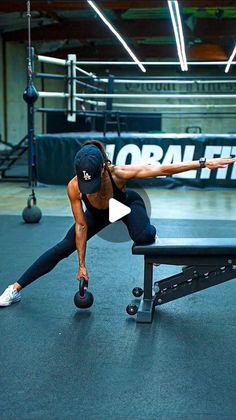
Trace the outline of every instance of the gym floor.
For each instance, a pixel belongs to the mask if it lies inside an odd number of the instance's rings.
[[[1,339],[0,352],[1,366],[0,385],[1,389],[0,418],[4,420],[48,419],[95,420],[127,420],[131,418],[143,420],[194,419],[200,420],[211,419],[217,420],[235,419],[236,378],[236,284],[234,280],[158,307],[152,324],[137,324],[134,317],[127,316],[125,308],[132,300],[132,287],[143,285],[143,258],[131,255],[132,241],[119,242],[115,233],[120,230],[120,223],[116,231],[109,230],[108,241],[99,235],[88,241],[87,264],[90,276],[90,287],[95,299],[94,305],[88,310],[78,310],[73,303],[73,297],[78,288],[76,282],[77,260],[76,253],[63,261],[50,273],[35,282],[24,291],[22,301],[8,308],[1,308]],[[17,279],[20,274],[43,252],[60,240],[73,222],[65,187],[37,187],[36,192],[39,205],[43,212],[43,218],[38,225],[27,225],[22,222],[21,213],[30,191],[23,183],[5,183],[0,183],[0,246],[1,250],[0,283],[2,290]],[[234,191],[164,190],[151,189],[146,191],[151,204],[151,217],[160,237],[226,237],[231,238],[236,236],[235,212],[236,198]],[[173,267],[162,266],[155,268],[154,278],[159,279],[173,274]]]

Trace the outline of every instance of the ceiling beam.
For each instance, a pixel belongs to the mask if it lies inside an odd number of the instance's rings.
[[[187,49],[187,56],[189,60],[208,61],[208,60],[215,61],[224,61],[228,59],[228,58],[224,50],[221,46],[212,43],[210,44],[199,44],[193,45]]]
[[[96,60],[101,61],[101,56],[103,61],[112,59],[117,61],[128,60],[128,55],[119,45],[115,45],[111,47],[109,46],[78,47],[58,50],[56,51],[44,52],[43,55],[47,55],[53,57],[66,59],[67,54],[76,54],[78,60]],[[218,61],[222,60],[223,61],[227,59],[226,55],[222,47],[214,44],[204,44],[200,45],[195,45],[188,47],[186,53],[187,55],[187,59],[195,60]],[[140,60],[144,60],[155,59],[153,60],[165,59],[173,61],[178,61],[178,57],[175,45],[142,45],[140,48]]]
[[[101,56],[103,60],[108,60],[112,59],[117,60],[129,60],[129,57],[127,53],[121,46],[117,45],[113,45],[112,48],[109,46],[89,46],[75,48],[71,48],[55,51],[51,51],[47,55],[60,58],[65,58],[67,55],[72,53],[77,55],[77,58],[83,60],[92,59],[101,60]],[[139,59],[142,60],[149,58],[165,58],[169,56],[177,60],[178,58],[175,46],[152,46],[140,46],[140,54]]]
[[[114,0],[97,0],[97,4],[102,8],[106,8],[112,10],[126,10],[132,8],[151,8],[166,7],[166,0]],[[40,1],[36,0],[32,2],[31,9],[33,10],[51,12],[70,10],[78,10],[85,9],[89,7],[84,0],[64,1]],[[195,7],[199,8],[214,7],[218,8],[221,7],[235,7],[235,0],[218,0],[216,5],[216,0],[181,0],[181,7]],[[24,1],[20,0],[1,0],[0,7],[0,12],[10,13],[13,12],[24,12],[26,9],[26,5]]]
[[[32,41],[45,41],[72,39],[84,40],[109,39],[111,38],[110,30],[99,20],[84,20],[75,22],[71,21],[42,26],[31,29],[31,35]],[[169,20],[165,19],[158,21],[154,19],[152,20],[145,20],[131,21],[127,24],[126,22],[120,22],[117,26],[118,31],[124,36],[137,39],[148,37],[148,38],[166,36],[173,36],[173,31],[171,26]],[[184,30],[186,38],[191,37],[198,37],[205,41],[213,36],[215,40],[225,38],[235,37],[235,19],[222,19],[219,25],[216,20],[208,19],[199,19],[193,31],[185,27]],[[7,32],[2,32],[3,38],[7,41],[16,41],[21,42],[27,40],[28,34],[27,29]]]
[[[39,40],[48,40],[75,39],[83,40],[84,39],[104,39],[112,37],[109,29],[99,20],[91,20],[75,21],[77,22],[70,21],[62,23],[42,26],[31,29],[31,34],[32,40],[38,41]],[[168,21],[164,20],[158,23],[158,29],[156,20],[140,21],[130,21],[127,26],[125,22],[119,22],[119,25],[115,25],[117,29],[122,35],[126,32],[129,37],[145,37],[158,36],[159,34],[172,35],[172,29]],[[6,41],[26,41],[28,34],[27,29],[17,31],[3,32],[2,35]]]

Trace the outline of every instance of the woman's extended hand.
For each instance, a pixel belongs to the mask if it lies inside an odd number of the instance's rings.
[[[234,163],[236,160],[236,158],[215,158],[213,159],[207,159],[205,163],[205,167],[206,167],[211,170],[214,169],[221,168],[225,168],[230,164]]]
[[[79,281],[82,277],[83,278],[87,281],[89,280],[89,278],[86,267],[84,266],[80,266],[82,267],[79,267],[77,278]]]

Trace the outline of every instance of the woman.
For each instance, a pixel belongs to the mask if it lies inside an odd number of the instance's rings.
[[[86,141],[75,157],[75,163],[76,176],[69,182],[67,191],[75,221],[74,225],[70,228],[63,240],[47,251],[33,263],[25,273],[13,284],[9,286],[0,297],[0,306],[8,306],[20,300],[21,296],[20,291],[38,278],[52,270],[58,262],[67,257],[77,249],[79,263],[77,279],[84,278],[87,282],[89,278],[85,263],[86,247],[87,241],[99,231],[109,224],[109,199],[113,198],[130,207],[131,211],[128,215],[122,218],[128,229],[131,239],[137,243],[146,243],[155,241],[156,228],[150,224],[142,198],[135,191],[125,191],[127,180],[161,176],[169,176],[179,173],[206,167],[210,169],[224,168],[236,160],[232,158],[220,158],[207,160],[203,157],[198,161],[185,162],[177,164],[161,165],[122,165],[114,166],[108,159],[102,144],[96,141]],[[83,211],[82,200],[87,208]]]

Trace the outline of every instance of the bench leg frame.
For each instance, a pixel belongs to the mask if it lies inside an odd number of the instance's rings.
[[[236,267],[230,258],[227,262],[224,266],[218,264],[217,266],[214,260],[214,265],[209,265],[198,263],[195,265],[182,267],[182,272],[162,280],[155,282],[154,286],[157,291],[153,295],[153,260],[145,256],[144,259],[144,282],[143,297],[140,302],[137,313],[136,322],[141,323],[151,323],[155,312],[155,307],[174,300],[199,291],[236,278]]]
[[[144,294],[143,298],[140,303],[137,314],[136,321],[142,323],[151,323],[153,319],[154,310],[155,310],[154,300],[155,300],[152,294],[153,282],[153,264],[145,260],[144,263]]]

